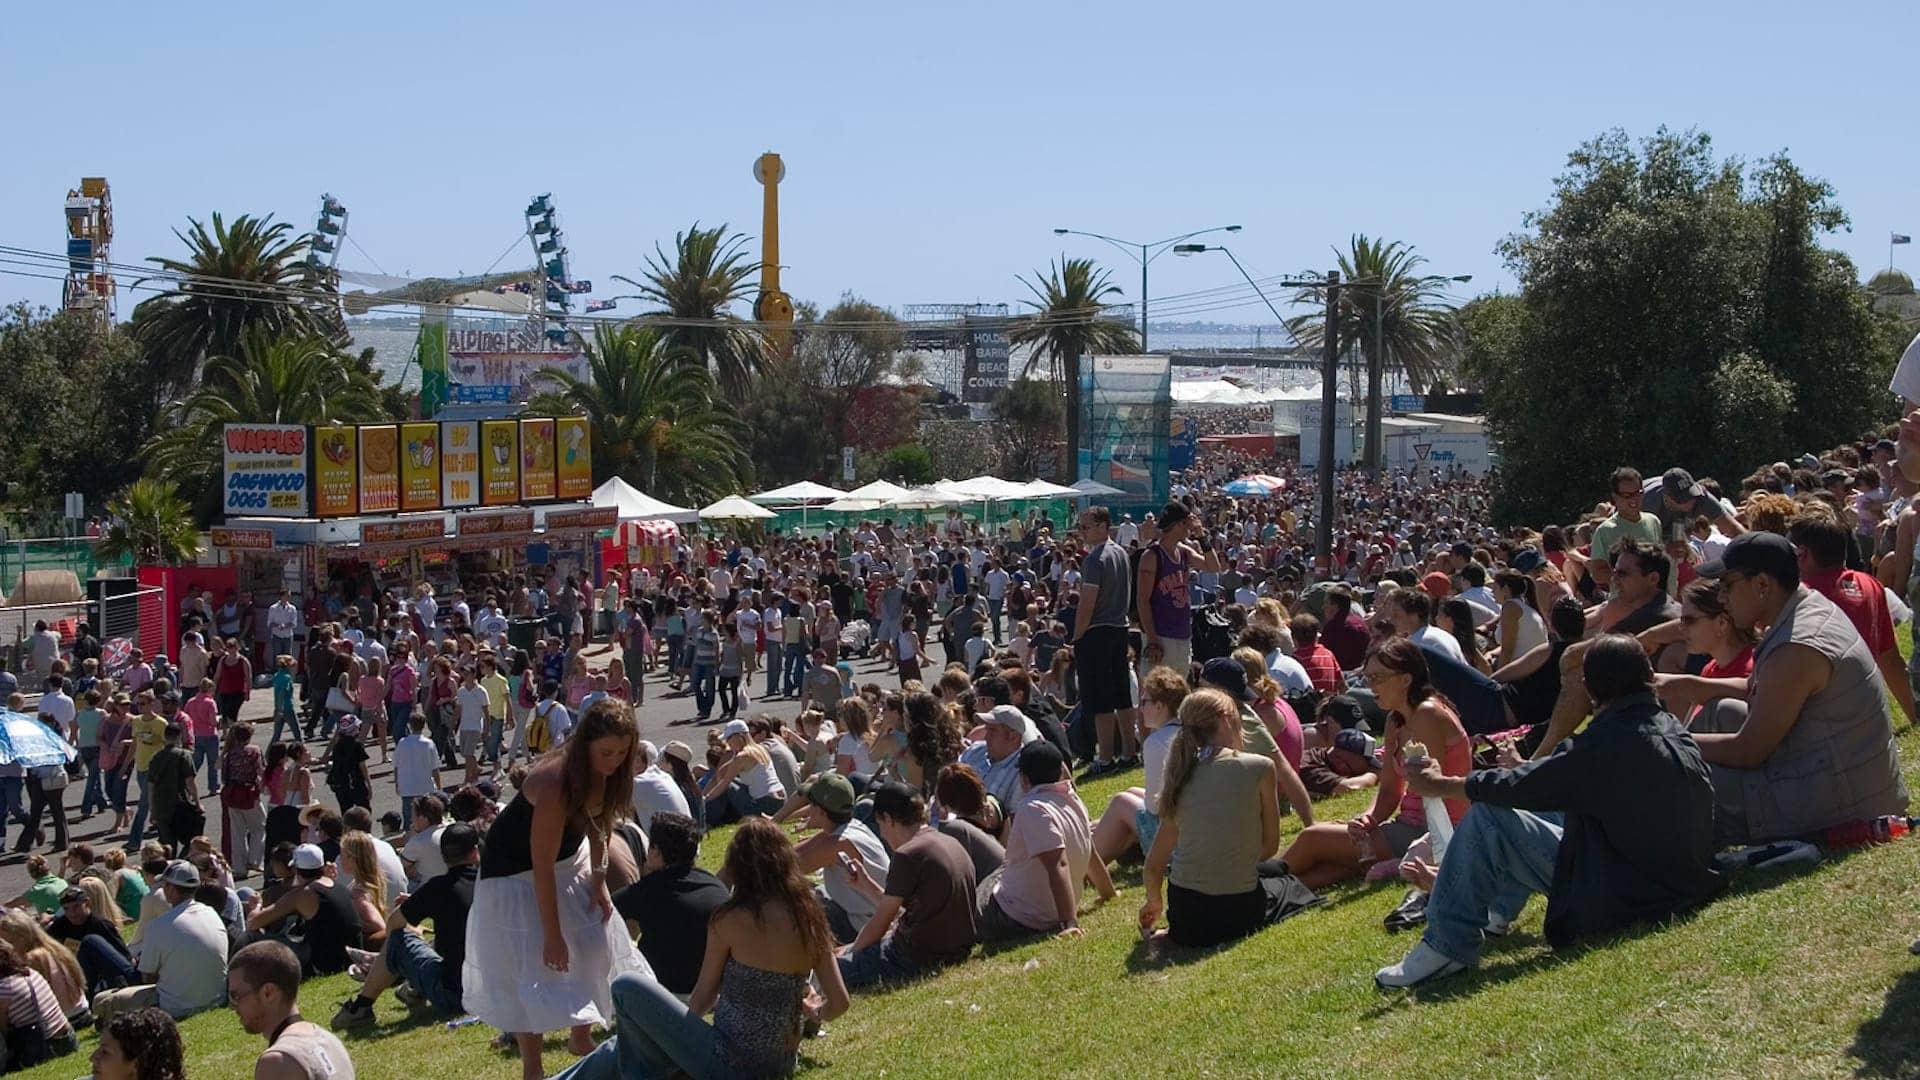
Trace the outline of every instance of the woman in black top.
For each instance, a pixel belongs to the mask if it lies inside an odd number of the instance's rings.
[[[367,765],[369,756],[358,736],[360,722],[349,714],[342,718],[322,764],[326,769],[327,784],[335,795],[342,813],[355,805],[371,809],[371,783]]]
[[[536,760],[517,794],[489,828],[469,915],[462,985],[464,1006],[476,1017],[517,1040],[525,1078],[543,1077],[541,1048],[544,1031],[570,1028],[569,1048],[579,1055],[592,1051],[591,1025],[612,1022],[611,981],[621,973],[650,971],[614,914],[606,879],[609,837],[618,821],[629,813],[638,735],[625,702],[610,698],[595,703],[582,716],[564,743]]]
[[[1515,721],[1523,727],[1549,723],[1561,689],[1561,662],[1566,649],[1585,637],[1585,615],[1579,601],[1563,595],[1551,607],[1549,613],[1550,640],[1515,658],[1494,673],[1495,680],[1503,684],[1504,696]]]

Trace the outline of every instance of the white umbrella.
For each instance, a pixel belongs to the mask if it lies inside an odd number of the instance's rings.
[[[699,515],[702,520],[761,520],[775,518],[777,514],[760,506],[741,496],[735,495],[726,497],[700,509]]]
[[[1081,497],[1111,497],[1125,494],[1125,492],[1094,480],[1087,478],[1078,481],[1070,487]]]
[[[990,476],[983,475],[943,486],[953,493],[978,501],[994,501],[1028,497],[1025,493],[1026,485],[1003,480]]]
[[[886,504],[887,508],[905,510],[938,508],[955,505],[969,501],[965,498],[951,493],[935,484],[910,489],[905,495]]]
[[[1059,485],[1042,479],[1036,479],[1024,485],[1019,485],[1024,489],[1021,498],[1064,498],[1077,497],[1083,493],[1076,488]]]
[[[830,501],[847,495],[847,492],[810,481],[803,481],[748,496],[751,501],[765,505],[788,505]]]
[[[856,489],[826,505],[823,509],[836,512],[867,512],[885,507],[893,500],[905,496],[909,489],[883,480],[877,480]]]

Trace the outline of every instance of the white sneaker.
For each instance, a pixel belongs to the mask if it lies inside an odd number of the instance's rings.
[[[1484,928],[1484,933],[1489,937],[1504,937],[1512,931],[1512,921],[1501,916],[1489,909],[1487,924]]]
[[[1409,988],[1465,970],[1467,965],[1454,960],[1426,944],[1423,939],[1397,964],[1380,969],[1375,976],[1376,984],[1382,989]]]

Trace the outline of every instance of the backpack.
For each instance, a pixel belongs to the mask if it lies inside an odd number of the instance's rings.
[[[536,706],[528,723],[527,736],[527,745],[530,752],[535,755],[543,754],[552,748],[552,735],[549,719],[552,709],[558,706],[556,702]]]
[[[1193,621],[1192,658],[1195,663],[1204,664],[1207,660],[1230,655],[1234,646],[1232,632],[1225,616],[1216,603],[1195,609]]]
[[[1097,731],[1092,714],[1087,713],[1082,704],[1075,704],[1069,711],[1063,725],[1072,756],[1076,760],[1092,760],[1097,756],[1098,746]]]

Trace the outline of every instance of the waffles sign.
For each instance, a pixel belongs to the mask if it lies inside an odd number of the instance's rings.
[[[303,425],[227,424],[223,434],[223,509],[226,515],[304,517],[309,511],[308,429]]]

